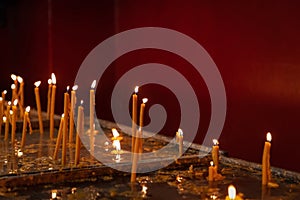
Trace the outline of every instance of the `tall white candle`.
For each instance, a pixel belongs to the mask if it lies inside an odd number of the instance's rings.
[[[40,99],[39,88],[39,87],[41,83],[41,81],[38,81],[34,83],[35,87],[34,91],[35,95],[37,109],[38,115],[39,125],[40,133],[42,134],[44,133],[43,124],[42,112]]]
[[[74,125],[74,113],[76,101],[76,91],[78,87],[79,86],[75,85],[72,88],[71,95],[71,99],[70,114],[69,131],[69,142],[70,144],[73,143],[73,139]]]
[[[55,106],[55,102],[56,86],[56,77],[54,73],[51,74],[52,81],[51,98],[50,115],[50,139],[53,139],[54,131],[54,122]]]
[[[94,134],[95,130],[94,125],[95,127],[94,122],[94,117],[95,101],[95,92],[96,80],[94,80],[91,85],[90,96],[90,150],[91,156],[94,156]]]

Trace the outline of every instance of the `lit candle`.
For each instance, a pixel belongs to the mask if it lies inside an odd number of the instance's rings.
[[[83,134],[84,130],[84,109],[82,105],[83,104],[83,102],[81,99],[81,105],[79,106],[78,107],[77,127],[77,131],[76,140],[75,159],[75,165],[77,165],[79,164],[80,156],[80,151],[81,145],[80,136]]]
[[[7,93],[7,90],[5,90],[2,92],[2,96],[3,102],[5,102],[5,98]]]
[[[3,109],[4,109],[3,104],[3,99],[4,98],[0,97],[0,136],[2,132],[3,117],[3,112],[4,114]]]
[[[64,114],[62,114],[61,117],[59,128],[58,133],[58,137],[57,135],[55,150],[54,149],[53,159],[56,160],[58,155],[58,151],[60,147],[62,136],[63,131],[64,119]]]
[[[17,76],[15,74],[11,74],[11,77],[14,82],[15,83],[11,85],[12,93],[12,103],[17,97],[17,83],[18,85]]]
[[[95,101],[95,92],[96,80],[94,80],[91,85],[90,96],[90,150],[91,156],[94,156],[94,117]]]
[[[212,159],[217,170],[218,170],[219,166],[219,143],[217,139],[213,139],[212,155]]]
[[[56,78],[54,73],[51,74],[52,81],[51,98],[50,115],[50,139],[53,139],[54,131],[54,119],[55,105],[55,101],[56,85]]]
[[[227,195],[225,200],[243,200],[243,198],[239,195],[236,194],[236,189],[233,185],[229,185],[228,190],[228,197]]]
[[[149,100],[146,98],[144,98],[142,99],[143,103],[141,104],[140,111],[140,125],[139,130],[136,135],[137,136],[135,140],[133,155],[132,164],[131,179],[131,183],[134,183],[136,180],[136,172],[137,168],[138,154],[139,156],[142,152],[142,136],[143,118],[145,106],[145,103]]]
[[[70,88],[67,88],[67,92],[64,93],[64,118],[63,133],[62,151],[62,165],[65,165],[66,163],[66,147],[68,131],[68,124],[69,108],[68,110],[69,106],[69,98],[68,89]]]
[[[270,181],[271,177],[270,164],[270,153],[271,143],[272,137],[270,132],[268,132],[266,136],[267,141],[265,142],[263,154],[262,163],[262,185],[267,185]]]
[[[143,142],[142,137],[143,133],[142,128],[144,125],[144,116],[145,104],[148,100],[147,98],[143,98],[142,101],[143,102],[140,107],[140,116],[139,121],[140,119],[139,123],[140,121],[139,130],[139,149],[138,151],[140,154],[143,153]]]
[[[25,113],[23,117],[24,118],[23,121],[23,127],[22,134],[21,147],[22,149],[25,145],[26,137],[27,123],[28,119],[29,115],[28,117],[30,111],[30,107],[28,105],[25,110]]]
[[[4,138],[6,142],[8,139],[9,127],[10,115],[11,101],[9,101],[6,109],[6,117],[5,130],[5,134]]]
[[[16,96],[16,85],[14,84],[11,85],[12,93],[12,97],[11,101],[13,102],[17,97]]]
[[[47,101],[47,118],[49,119],[50,118],[50,114],[51,100],[51,95],[52,81],[51,79],[48,79],[48,86]]]
[[[74,123],[74,112],[76,101],[76,91],[78,88],[78,86],[76,85],[72,87],[71,95],[71,99],[70,114],[69,132],[69,143],[71,144],[73,141]]]
[[[20,109],[20,117],[22,118],[24,114],[24,82],[22,77],[18,76],[17,75],[17,80],[20,85],[20,86],[18,94],[19,100],[18,104]]]
[[[138,88],[140,87],[136,86],[134,92],[135,92],[132,96],[132,144],[131,149],[132,147],[131,151],[133,152],[134,151],[136,135],[136,131],[137,117],[137,98]]]
[[[11,143],[14,144],[15,140],[16,129],[16,125],[17,111],[17,107],[18,101],[16,98],[13,103],[12,110],[12,123],[11,138]]]
[[[176,141],[178,142],[179,148],[179,155],[180,157],[183,153],[183,133],[182,129],[179,128],[177,132],[176,133]]]
[[[208,172],[209,172],[208,175],[208,181],[214,181],[215,173],[216,170],[215,169],[214,162],[212,161],[211,160],[210,164]]]
[[[43,127],[43,123],[42,112],[40,100],[39,87],[39,86],[41,83],[41,81],[38,81],[34,83],[35,87],[34,91],[35,95],[37,110],[38,114],[39,126],[40,132],[41,134],[44,133]]]

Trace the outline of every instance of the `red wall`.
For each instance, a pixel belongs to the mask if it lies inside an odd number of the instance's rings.
[[[300,162],[296,162],[300,157],[296,155],[298,142],[300,138],[299,132],[300,106],[300,38],[300,20],[299,6],[295,3],[280,1],[270,3],[261,1],[222,3],[216,3],[205,1],[104,1],[90,0],[86,1],[72,0],[52,0],[53,24],[53,66],[48,67],[48,45],[47,0],[36,1],[32,0],[19,0],[6,5],[7,25],[0,29],[0,71],[1,75],[0,86],[1,90],[9,88],[11,83],[9,76],[13,72],[22,76],[26,80],[27,104],[34,105],[32,87],[33,83],[38,80],[43,80],[42,92],[46,93],[46,82],[51,72],[55,71],[58,81],[58,94],[62,94],[68,84],[72,85],[79,67],[86,56],[93,48],[105,39],[119,32],[134,28],[148,26],[156,26],[174,29],[191,37],[200,43],[208,52],[218,67],[225,85],[227,97],[227,115],[225,125],[220,140],[222,149],[229,151],[230,155],[259,163],[266,131],[271,131],[273,136],[272,147],[272,165],[300,172]],[[197,93],[201,105],[201,127],[196,138],[197,143],[201,143],[209,123],[210,111],[210,101],[205,84],[200,76],[195,76],[188,68],[187,62],[169,53],[151,50],[144,50],[130,53],[119,58],[106,73],[108,77],[103,80],[96,93],[102,97],[97,99],[98,117],[113,120],[108,107],[110,103],[110,92],[114,84],[123,73],[137,65],[153,61],[167,64],[177,69],[190,80]],[[159,88],[159,92],[153,92],[153,86],[145,86],[142,91],[142,95],[147,96],[154,102],[164,104],[168,111],[178,114],[178,110],[169,108],[177,105],[176,101],[169,103],[173,96],[166,88]],[[163,131],[167,135],[173,135],[179,120],[173,117]],[[57,114],[62,113],[62,95],[58,99]],[[167,93],[167,98],[161,99],[161,92]],[[43,102],[45,107],[45,97]]]

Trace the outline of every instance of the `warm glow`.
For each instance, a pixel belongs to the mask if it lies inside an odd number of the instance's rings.
[[[94,89],[96,85],[96,80],[94,80],[91,85],[91,88]]]
[[[30,106],[27,106],[25,110],[26,112],[30,112]]]
[[[50,79],[48,79],[48,83],[49,85],[52,84],[52,80]]]
[[[16,85],[14,84],[12,84],[11,87],[12,90],[16,88]]]
[[[210,165],[213,166],[214,165],[213,161],[210,161]]]
[[[134,91],[137,95],[139,87],[137,85],[134,90]]]
[[[219,145],[219,143],[217,139],[213,139],[213,142],[214,146]]]
[[[18,99],[15,99],[13,103],[13,104],[15,107],[18,103]]]
[[[67,86],[67,93],[69,91],[70,87],[71,86]]]
[[[112,131],[113,137],[115,138],[119,137],[120,134],[119,133],[117,130],[118,129],[113,128]]]
[[[143,98],[142,100],[144,104],[149,100],[147,98]]]
[[[183,178],[181,176],[177,175],[176,178],[176,180],[180,183],[181,183]]]
[[[52,190],[51,198],[54,199],[58,198],[57,197],[57,190]]]
[[[13,111],[11,109],[9,113],[11,114],[9,115],[13,115]]]
[[[113,147],[117,148],[116,149],[116,151],[120,151],[121,149],[121,147],[120,140],[114,140],[113,143]]]
[[[64,118],[64,114],[63,115],[62,113],[61,118]]]
[[[8,105],[10,106],[11,105],[11,101],[8,101]]]
[[[183,136],[183,132],[182,129],[179,128],[178,131],[179,136]]]
[[[4,100],[2,99],[4,98],[0,97],[0,101]]]
[[[231,184],[228,188],[228,195],[229,199],[235,199],[236,197],[236,190],[234,186],[232,185]]]
[[[82,106],[84,102],[82,99],[80,103]]]
[[[12,81],[13,79],[14,81],[17,80],[17,76],[15,74],[11,74]]]
[[[18,75],[17,79],[19,83],[22,83],[23,82],[23,78],[19,76]]]
[[[42,81],[38,81],[33,84],[37,87],[39,87],[41,83],[41,82]]]
[[[142,189],[141,193],[145,195],[146,193],[147,195],[147,188],[148,190],[147,186],[143,185],[142,184]]]
[[[54,73],[51,74],[52,84],[56,84],[56,77]]]
[[[267,141],[270,142],[271,142],[272,138],[272,136],[270,132],[268,132],[266,136]]]
[[[78,85],[74,85],[72,88],[72,90],[76,91],[78,89]]]
[[[5,117],[7,116],[3,116],[3,122],[5,123],[7,118]]]
[[[5,90],[4,89],[3,94],[7,94],[7,90]]]
[[[17,155],[18,157],[22,157],[23,156],[23,152],[19,149],[18,148]]]

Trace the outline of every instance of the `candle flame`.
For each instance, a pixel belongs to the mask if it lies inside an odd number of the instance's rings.
[[[118,129],[112,128],[113,137],[115,138],[119,137],[120,134],[119,133],[117,130]]]
[[[67,86],[67,93],[69,90],[70,86]]]
[[[13,103],[13,104],[15,107],[18,103],[18,99],[15,99]]]
[[[92,85],[91,83],[91,88],[94,89],[96,85],[96,80],[93,80]]]
[[[39,87],[41,83],[41,82],[42,81],[38,81],[33,84],[37,87]]]
[[[2,99],[4,98],[0,97],[0,101],[4,100]]]
[[[213,166],[214,165],[213,161],[210,161],[210,165]]]
[[[134,94],[137,94],[139,89],[139,86],[135,86],[134,92],[136,93]]]
[[[5,123],[7,119],[6,116],[3,116],[3,122]]]
[[[179,128],[178,131],[179,136],[183,136],[183,132],[182,129]]]
[[[78,85],[74,85],[72,88],[72,90],[76,91],[78,89]]]
[[[141,193],[145,195],[147,194],[147,188],[148,190],[147,186],[143,185],[142,184],[142,189]]]
[[[11,74],[12,81],[13,79],[14,81],[17,80],[17,76],[15,74]]]
[[[23,156],[23,152],[19,149],[18,148],[17,155],[18,157],[22,157]]]
[[[54,84],[55,86],[56,82],[56,77],[54,73],[51,74],[52,84]]]
[[[10,106],[11,105],[11,101],[8,101],[8,105]]]
[[[213,139],[213,142],[214,146],[219,145],[219,143],[217,139]]]
[[[80,103],[82,106],[84,102],[82,99]]]
[[[52,80],[50,79],[48,79],[48,83],[49,85],[52,84]]]
[[[266,136],[267,141],[270,142],[271,142],[272,138],[272,136],[270,132],[268,132]]]
[[[142,100],[144,104],[149,100],[147,98],[143,98]]]
[[[236,197],[236,188],[232,185],[231,184],[228,188],[228,195],[229,199],[235,199]]]
[[[22,83],[23,82],[23,78],[19,76],[17,76],[17,79],[19,83]]]
[[[16,87],[15,83],[14,85],[13,83],[11,86],[11,89],[15,89]]]
[[[120,140],[114,140],[113,143],[113,145],[116,149],[116,151],[120,151],[121,149],[121,147]]]
[[[13,115],[13,111],[11,109],[10,111],[10,115]]]
[[[5,90],[4,89],[3,94],[7,94],[7,90]]]
[[[25,110],[27,113],[30,112],[30,106],[27,106]]]
[[[178,176],[177,174],[176,179],[180,184],[182,182],[183,176],[182,178],[179,174]]]
[[[57,190],[52,190],[52,191],[51,195],[52,199],[56,199],[57,197]]]

